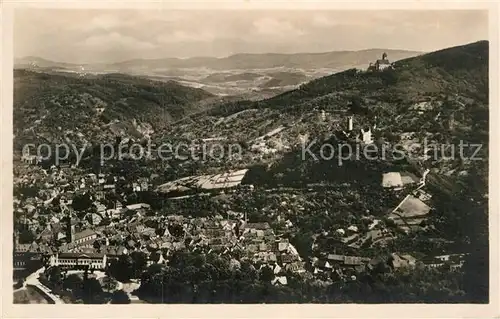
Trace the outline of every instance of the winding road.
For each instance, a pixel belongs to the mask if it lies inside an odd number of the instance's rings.
[[[64,303],[57,295],[53,294],[49,288],[40,283],[39,279],[38,279],[40,274],[45,270],[45,267],[42,267],[27,277],[24,282],[23,288],[19,288],[21,289],[25,289],[28,285],[36,287],[37,289],[52,301],[52,303],[57,304],[64,304]]]

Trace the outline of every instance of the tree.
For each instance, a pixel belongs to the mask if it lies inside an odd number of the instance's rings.
[[[260,271],[259,277],[261,281],[265,282],[269,282],[275,278],[274,273],[272,269],[270,267],[266,266],[264,267],[262,267],[262,269]]]
[[[110,275],[117,279],[119,281],[126,282],[133,278],[134,273],[133,266],[133,261],[130,255],[120,255],[118,259],[112,261],[110,265],[109,270]]]
[[[90,279],[85,279],[83,283],[83,299],[84,303],[89,303],[96,304],[103,303],[104,299],[103,290],[100,283],[97,279],[93,278],[88,278]]]
[[[291,240],[291,242],[303,258],[307,258],[311,256],[312,254],[312,246],[313,242],[312,237],[312,233],[308,232],[298,232]]]
[[[75,196],[72,203],[72,207],[77,211],[84,211],[88,209],[93,205],[93,201],[92,200],[89,193],[84,193],[86,194]]]
[[[391,132],[387,132],[386,135],[387,140],[391,143],[394,144],[399,143],[401,139],[400,135]]]
[[[112,277],[108,276],[107,276],[103,278],[102,283],[102,287],[103,291],[110,292],[114,291],[115,290],[117,286],[117,282]]]
[[[246,140],[242,139],[237,143],[241,146],[241,148],[244,150],[248,150],[249,148],[248,142]]]
[[[60,196],[61,195],[57,196],[52,200],[51,205],[53,208],[58,209],[59,209],[60,205]]]
[[[83,280],[79,275],[75,274],[71,274],[64,280],[63,284],[63,288],[72,290],[74,294],[78,295],[82,292],[80,292],[83,288]]]
[[[176,224],[172,224],[167,226],[170,234],[178,238],[183,236],[184,234],[184,230],[182,226],[183,225]]]
[[[394,69],[387,69],[381,72],[380,71],[380,76],[384,83],[384,84],[389,85],[393,85],[397,83],[398,79],[397,75]]]
[[[133,278],[139,278],[143,270],[145,270],[147,263],[147,259],[148,259],[147,255],[143,252],[137,251],[135,251],[131,253],[132,262]]]
[[[24,279],[22,278],[20,278],[14,286],[14,289],[18,289],[23,287],[24,285]]]
[[[35,236],[33,232],[31,230],[27,229],[24,229],[20,232],[19,237],[19,242],[22,244],[31,243],[35,240]]]
[[[61,270],[58,266],[54,266],[49,269],[47,278],[49,283],[54,287],[60,287],[63,283],[63,276]]]
[[[356,95],[351,97],[350,109],[353,114],[363,114],[365,113],[365,109],[362,105],[362,101],[360,97]]]
[[[112,294],[111,301],[112,304],[130,304],[130,299],[127,293],[123,290],[117,290]]]
[[[29,198],[36,197],[41,189],[36,185],[23,186],[25,185],[22,186],[16,187],[14,189],[14,195],[17,197],[25,198]]]
[[[99,250],[102,244],[100,244],[102,243],[96,240],[93,244],[93,247],[98,250]]]

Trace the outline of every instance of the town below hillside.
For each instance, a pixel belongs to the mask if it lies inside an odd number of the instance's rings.
[[[133,303],[488,303],[489,278],[488,205],[488,131],[489,125],[488,42],[483,41],[424,54],[393,58],[391,51],[371,52],[371,63],[311,78],[300,73],[276,72],[269,78],[250,70],[239,74],[220,72],[207,75],[203,81],[217,82],[262,80],[261,89],[292,86],[255,99],[244,96],[223,96],[176,81],[165,81],[141,75],[109,74],[72,74],[29,68],[14,70],[14,300],[18,303],[120,304]],[[139,62],[129,61],[119,67],[131,69]],[[238,57],[213,62],[214,68]],[[162,156],[165,144],[169,147],[168,157]],[[72,146],[59,153],[61,144]],[[253,62],[253,56],[240,59]]]

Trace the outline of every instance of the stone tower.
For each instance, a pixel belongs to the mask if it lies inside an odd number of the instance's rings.
[[[349,116],[348,119],[348,131],[352,131],[353,129],[353,116]]]
[[[449,117],[448,122],[448,128],[449,130],[453,130],[454,128],[455,120],[454,113],[452,112]]]
[[[74,240],[74,236],[76,231],[75,226],[75,219],[74,221],[70,213],[68,209],[68,211],[66,223],[66,239],[68,243],[72,243]]]

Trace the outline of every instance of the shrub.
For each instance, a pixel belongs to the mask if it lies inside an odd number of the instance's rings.
[[[396,73],[394,69],[387,69],[381,72],[380,71],[380,76],[385,85],[393,85],[397,83],[398,82],[398,78]]]
[[[22,287],[23,287],[24,283],[24,279],[22,278],[20,278],[14,286],[14,289],[18,289]]]

